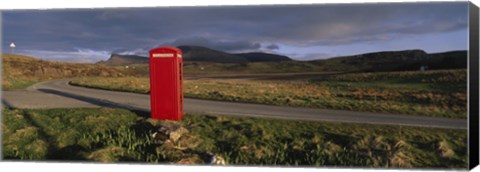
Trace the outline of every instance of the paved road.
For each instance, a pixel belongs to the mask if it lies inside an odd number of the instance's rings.
[[[318,109],[308,108],[287,107],[242,103],[238,103],[192,99],[185,99],[185,111],[191,113],[199,113],[203,114],[245,116],[294,120],[325,121],[355,123],[380,124],[442,128],[467,129],[467,119],[456,119],[425,117],[408,115],[399,115],[380,113],[356,112],[351,111]],[[40,108],[63,107],[115,107],[128,108],[140,112],[148,113],[150,110],[149,103],[150,105],[149,95],[121,92],[93,89],[68,85],[68,80],[54,80],[36,84],[24,90],[16,91],[4,91],[2,97],[3,104],[13,107],[24,108]]]

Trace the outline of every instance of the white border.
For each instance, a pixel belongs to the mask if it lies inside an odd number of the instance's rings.
[[[190,0],[162,1],[140,0],[112,0],[108,1],[88,0],[65,0],[61,1],[55,0],[2,0],[0,3],[0,10],[41,9],[39,10],[52,9],[105,8],[126,7],[149,7],[182,6],[201,6],[246,5],[287,4],[327,4],[338,3],[359,3],[404,2],[448,2],[452,0],[359,0],[284,0],[280,1],[268,0],[245,0],[241,1],[227,0],[223,1],[207,0],[198,1]],[[372,169],[353,169],[339,168],[335,169],[323,168],[290,168],[268,167],[220,167],[198,166],[151,165],[116,164],[76,163],[54,163],[32,162],[0,162],[0,168],[3,171],[25,171],[34,169],[36,171],[83,171],[113,171],[117,172],[128,171],[143,171],[147,172],[154,171],[170,171],[174,172],[181,171],[220,171],[229,170],[229,172],[258,171],[272,170],[277,172],[290,171],[310,172],[311,171],[368,171],[420,171],[424,172],[432,170],[404,170],[390,169],[386,170]],[[479,7],[479,0],[470,0]],[[0,34],[2,33],[0,24]],[[466,0],[460,0],[462,3]],[[476,170],[480,169],[478,166]]]

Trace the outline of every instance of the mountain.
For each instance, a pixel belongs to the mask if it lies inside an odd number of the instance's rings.
[[[439,53],[430,54],[432,60],[428,64],[431,69],[450,69],[463,68],[467,68],[467,61],[468,53],[465,49],[464,51],[454,51]]]
[[[112,66],[119,66],[135,64],[149,63],[149,59],[146,57],[134,55],[126,55],[112,54],[110,58],[109,59],[105,61],[100,61],[96,63],[98,64],[102,64]]]
[[[252,62],[272,62],[291,61],[290,57],[280,55],[265,53],[257,52],[253,53],[248,53],[232,54],[203,47],[199,46],[178,46],[178,48],[182,50],[183,54],[183,61],[203,62],[225,63],[240,64],[246,64]],[[108,60],[104,61],[97,62],[97,64],[102,64],[106,65],[115,66],[148,63],[149,61],[147,57],[138,56],[134,55],[128,55],[112,54]]]
[[[234,54],[234,55],[243,57],[247,59],[248,61],[253,62],[272,62],[289,61],[293,61],[289,57],[275,54],[264,53],[258,52],[254,52],[256,53],[244,53]]]
[[[221,63],[246,63],[251,62],[244,57],[231,54],[199,46],[178,46],[178,48],[182,50],[183,55],[183,60],[186,61],[203,61]]]
[[[247,53],[231,54],[199,46],[187,46],[182,46],[177,47],[182,50],[184,59],[186,61],[202,61],[222,63],[238,63],[261,62],[274,62],[287,61],[291,61],[290,57],[280,55],[265,53],[257,52]]]

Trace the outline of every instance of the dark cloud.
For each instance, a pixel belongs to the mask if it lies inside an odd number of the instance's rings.
[[[270,50],[274,50],[279,49],[279,46],[275,44],[271,44],[265,47]]]
[[[305,54],[288,54],[288,56],[293,57],[295,57],[296,60],[306,61],[310,60],[323,59],[327,59],[333,57],[334,57],[334,55],[326,53],[309,53]]]
[[[305,47],[338,45],[396,39],[409,37],[413,38],[418,35],[444,33],[467,28],[467,2],[440,2],[442,3],[362,4],[310,5],[278,6],[198,7],[140,8],[100,9],[76,10],[35,10],[3,11],[3,48],[8,48],[7,42],[16,42],[19,50],[41,50],[71,52],[75,52],[77,47],[96,51],[140,53],[145,54],[147,50],[157,45],[173,44],[177,45],[186,44],[205,46],[215,49],[233,52],[259,50],[265,45],[266,50],[277,50],[280,44]]]
[[[244,40],[218,40],[208,39],[204,37],[182,37],[168,44],[176,46],[184,45],[188,45],[201,46],[218,50],[230,52],[254,51],[256,51],[261,48],[261,47],[260,43],[256,42],[252,42]]]

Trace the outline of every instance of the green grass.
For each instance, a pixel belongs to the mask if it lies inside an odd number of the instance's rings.
[[[123,127],[127,127],[135,123],[136,115],[126,110],[100,109],[48,109],[46,110],[4,110],[3,139],[4,150],[3,155],[5,159],[24,159],[28,160],[59,159],[67,160],[74,159],[85,156],[88,152],[84,152],[84,148],[89,146],[95,142],[86,138],[85,134],[95,135],[95,134],[107,132],[111,130],[119,130]]]
[[[251,81],[241,80],[184,80],[184,93],[186,97],[225,101],[244,102],[276,105],[333,109],[373,112],[380,112],[454,118],[466,119],[466,70],[443,70],[439,71],[415,72],[394,72],[327,75],[306,81],[255,80]],[[112,90],[142,93],[149,93],[149,78],[122,77],[118,78],[92,77],[83,77],[70,82],[75,85]]]
[[[27,80],[29,79],[26,80],[11,80],[11,85],[7,86],[4,90],[10,90],[19,89],[23,89],[28,87],[40,81],[36,79]]]
[[[111,162],[183,163],[201,164],[205,162],[201,157],[209,151],[225,158],[228,165],[264,165],[327,166],[378,167],[414,168],[446,168],[465,169],[467,165],[467,130],[444,129],[341,123],[292,121],[242,117],[219,116],[188,114],[179,122],[153,120],[138,116],[130,111],[119,109],[70,109],[4,110],[2,127],[3,135],[3,158],[8,159],[39,160],[65,160]],[[154,142],[151,135],[158,127],[166,125],[180,125],[190,130],[176,142],[168,144]]]

